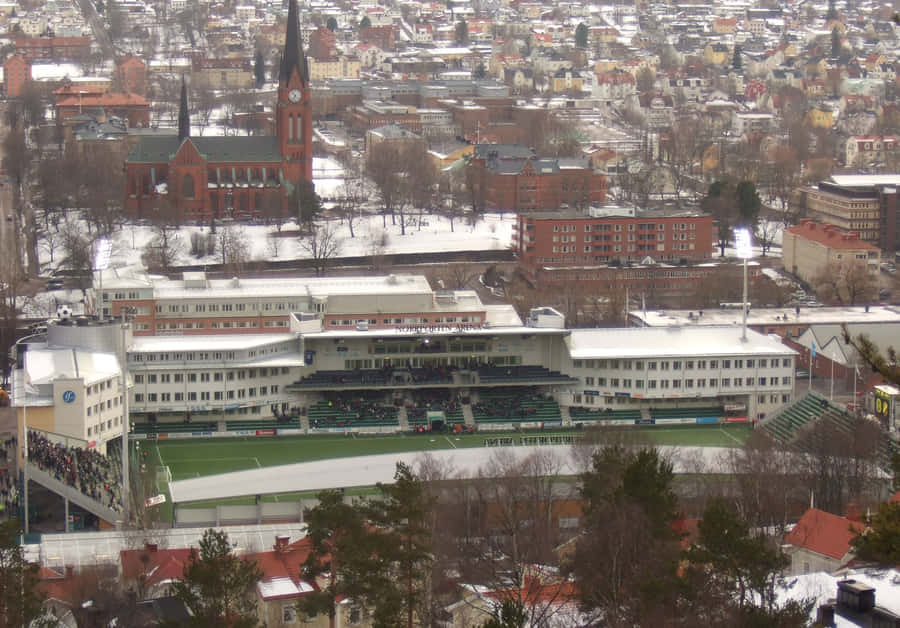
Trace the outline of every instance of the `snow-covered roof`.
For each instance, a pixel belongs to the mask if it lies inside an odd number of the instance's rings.
[[[135,336],[129,353],[146,353],[176,351],[182,352],[189,351],[228,351],[245,350],[285,342],[296,341],[296,336],[289,333],[281,334],[232,334],[208,335],[154,336]]]
[[[875,588],[875,602],[877,606],[896,614],[900,614],[900,571],[893,569],[852,569],[833,574],[821,572],[793,576],[787,580],[786,586],[775,588],[779,604],[791,599],[799,601],[811,598],[816,599],[809,619],[815,619],[818,606],[837,598],[837,583],[846,579],[852,579],[858,582]],[[856,628],[861,624],[844,617],[839,612],[835,614],[835,628]]]
[[[800,311],[798,315],[794,307],[768,308],[751,308],[748,314],[748,325],[773,325],[794,324],[809,325],[813,324],[866,323],[900,323],[900,308],[893,306],[869,306],[868,312],[864,306],[823,307],[815,308],[800,306]],[[681,326],[705,326],[740,324],[742,316],[739,309],[705,309],[699,317],[699,310],[669,310],[631,311],[630,315],[650,327]]]
[[[742,331],[740,326],[713,327],[616,328],[604,329],[574,329],[566,340],[572,359],[617,358],[639,358],[672,357],[794,355],[794,351],[782,344],[778,338],[764,335],[748,329],[746,342],[741,339]]]
[[[261,597],[265,600],[276,598],[295,596],[315,590],[311,585],[303,581],[296,583],[289,577],[280,577],[265,581],[261,581],[257,583],[257,589]]]
[[[836,184],[841,186],[854,187],[895,186],[900,186],[900,174],[861,175],[854,175],[832,175],[831,180]]]
[[[48,384],[58,378],[82,379],[86,386],[107,379],[120,373],[118,360],[114,354],[89,351],[75,348],[31,348],[25,354],[24,368],[31,385]]]

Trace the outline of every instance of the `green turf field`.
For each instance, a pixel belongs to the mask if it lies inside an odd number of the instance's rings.
[[[404,452],[470,447],[483,447],[486,438],[499,437],[512,437],[517,445],[520,434],[508,433],[481,433],[466,435],[440,435],[340,436],[330,435],[212,439],[192,439],[165,441],[141,441],[140,445],[155,464],[168,466],[174,480],[270,466],[333,458]],[[752,430],[746,425],[725,426],[653,427],[638,430],[640,434],[661,445],[734,446],[742,444]],[[571,435],[577,432],[548,432],[539,435],[567,434]]]

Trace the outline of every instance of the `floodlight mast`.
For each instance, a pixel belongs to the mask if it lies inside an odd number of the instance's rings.
[[[743,294],[741,308],[742,306],[742,341],[746,341],[747,337],[747,321],[749,305],[748,302],[748,261],[752,256],[752,248],[750,231],[746,228],[734,229],[735,244],[738,257],[743,259]]]
[[[103,271],[108,269],[111,255],[111,241],[107,238],[98,239],[94,258],[94,262],[93,266],[94,270],[99,271],[99,298],[95,298],[95,302],[100,303],[98,310],[98,318],[101,323],[104,319],[102,301],[101,303],[103,293],[102,286]]]

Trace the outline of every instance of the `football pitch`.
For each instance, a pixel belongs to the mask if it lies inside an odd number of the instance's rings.
[[[512,433],[488,432],[458,435],[447,434],[363,435],[320,435],[207,439],[192,439],[161,441],[143,440],[136,445],[142,457],[154,466],[168,466],[173,481],[197,477],[265,467],[335,458],[406,452],[421,452],[472,447],[484,447],[486,438],[511,438],[517,446],[521,436],[577,435],[577,431],[548,431],[542,432]],[[653,427],[629,430],[657,445],[730,447],[742,445],[752,431],[748,425],[723,425],[717,426]],[[167,492],[167,487],[160,486],[161,490]]]

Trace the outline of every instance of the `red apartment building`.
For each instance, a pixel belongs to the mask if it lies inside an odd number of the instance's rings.
[[[581,284],[602,290],[632,288],[635,292],[652,296],[654,301],[691,294],[699,283],[725,271],[722,266],[698,263],[710,260],[714,249],[712,217],[697,212],[683,211],[612,209],[599,208],[587,211],[570,210],[525,213],[518,216],[513,233],[513,243],[521,272],[537,285]]]
[[[3,64],[4,72],[4,89],[6,98],[20,98],[26,84],[32,80],[31,73],[31,64],[23,55],[15,54],[6,59]]]
[[[310,33],[308,54],[311,58],[319,60],[333,59],[337,57],[336,38],[334,32],[324,26],[319,26],[316,30]]]
[[[25,37],[14,39],[15,53],[21,55],[30,60],[38,59],[60,61],[85,59],[90,55],[91,41],[90,37]]]
[[[468,176],[473,185],[476,198],[481,198],[485,209],[521,212],[525,211],[558,210],[562,207],[582,208],[606,202],[606,177],[593,169],[586,158],[539,158],[527,147],[516,145],[478,144],[468,166]]]
[[[127,120],[129,127],[149,127],[150,109],[149,102],[141,96],[131,93],[119,93],[107,92],[102,94],[80,93],[59,97],[56,104],[57,119],[63,121],[87,111],[101,109],[110,115],[116,116]]]
[[[655,262],[707,261],[713,256],[713,221],[710,215],[687,211],[613,209],[599,208],[586,212],[575,210],[523,213],[518,215],[513,234],[513,244],[520,263],[532,266],[547,264],[584,265],[605,264],[611,262],[639,262],[650,256]]]
[[[115,73],[117,80],[124,91],[136,94],[144,95],[146,91],[147,65],[144,61],[132,55],[128,55],[117,61]]]

